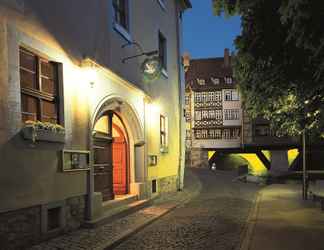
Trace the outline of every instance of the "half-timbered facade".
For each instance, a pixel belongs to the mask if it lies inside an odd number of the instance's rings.
[[[287,150],[297,146],[297,142],[293,138],[283,137],[277,137],[275,131],[271,131],[268,121],[262,118],[252,119],[243,108],[240,94],[237,87],[237,83],[233,75],[231,64],[232,58],[229,53],[229,49],[224,49],[224,57],[199,59],[192,59],[187,55],[184,56],[184,64],[186,72],[185,76],[186,84],[186,136],[186,158],[188,166],[199,167],[207,167],[211,161],[215,158],[218,152],[229,153],[231,152],[252,154],[263,165],[264,171],[267,168],[273,171],[282,172],[287,170],[288,162],[288,157]],[[272,151],[266,157],[263,153],[264,150]]]
[[[194,59],[190,60],[190,64],[186,72],[186,111],[187,133],[186,144],[188,148],[203,148],[207,149],[228,148],[239,148],[241,144],[241,123],[242,113],[240,97],[239,93],[236,87],[236,82],[232,75],[232,69],[230,64],[231,58],[227,49],[226,50],[223,58]]]

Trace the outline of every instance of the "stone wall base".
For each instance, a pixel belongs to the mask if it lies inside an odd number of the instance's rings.
[[[178,177],[176,176],[170,176],[168,177],[167,177],[155,179],[152,180],[147,182],[147,193],[148,197],[152,197],[155,195],[162,195],[168,193],[176,192],[178,189]],[[153,189],[153,185],[156,185],[156,191],[154,194]]]
[[[35,244],[39,243],[43,240],[56,236],[57,234],[64,233],[80,228],[85,219],[85,196],[71,197],[63,201],[50,204],[36,206],[17,210],[3,213],[0,213],[0,249],[12,250],[19,249],[23,249]],[[44,209],[53,207],[53,204],[63,204],[61,206],[62,216],[60,216],[60,227],[53,231],[48,231],[44,232],[44,222],[48,219],[43,217],[48,215],[46,210],[44,214]]]
[[[40,206],[34,206],[36,207],[27,208],[0,214],[0,248],[9,250],[14,249],[20,249],[26,246],[30,246],[39,242],[41,238],[41,210]]]
[[[208,159],[208,151],[203,149],[193,148],[192,148],[189,153],[188,159],[190,164],[185,166],[196,168],[209,168]]]

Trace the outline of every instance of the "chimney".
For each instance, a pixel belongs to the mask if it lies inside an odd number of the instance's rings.
[[[229,49],[227,48],[225,48],[224,53],[224,67],[230,67],[230,60]]]
[[[187,72],[190,66],[190,54],[187,52],[186,51],[183,55],[182,60],[183,58],[183,62],[181,63],[183,63],[184,71]]]

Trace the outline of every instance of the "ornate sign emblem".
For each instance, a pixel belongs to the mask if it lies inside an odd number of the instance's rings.
[[[155,57],[150,57],[145,59],[142,64],[141,66],[141,70],[143,74],[144,81],[147,82],[152,81],[159,78],[161,74],[162,66],[160,60],[158,56],[153,56]]]

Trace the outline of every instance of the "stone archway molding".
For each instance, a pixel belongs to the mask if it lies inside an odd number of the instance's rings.
[[[91,122],[91,128],[93,129],[97,121],[102,115],[108,111],[114,111],[122,115],[123,121],[125,124],[126,128],[130,133],[133,138],[135,146],[140,145],[144,145],[145,142],[144,137],[144,127],[139,117],[138,113],[134,107],[122,97],[117,95],[108,95],[100,101],[95,110],[92,117]]]

